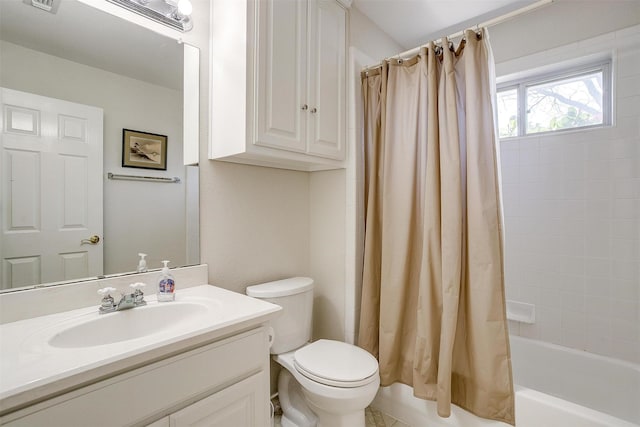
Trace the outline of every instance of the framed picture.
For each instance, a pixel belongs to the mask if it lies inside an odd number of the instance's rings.
[[[167,170],[167,136],[127,129],[123,129],[123,140],[122,163],[123,167],[163,170]]]

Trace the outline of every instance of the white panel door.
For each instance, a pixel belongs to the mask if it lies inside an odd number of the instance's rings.
[[[169,416],[170,422],[170,427],[267,427],[269,420],[267,409],[268,402],[263,397],[264,381],[265,373],[258,373],[195,403]]]
[[[315,155],[335,159],[344,159],[346,138],[346,12],[336,0],[310,0],[309,5],[309,32],[310,36],[309,47],[309,113],[307,127],[307,132],[309,144],[308,153]]]
[[[103,251],[102,240],[94,244],[87,242],[93,236],[102,237],[103,219],[102,212],[102,178],[103,110],[98,108],[8,89],[0,88],[0,102],[2,110],[0,175],[2,203],[1,208],[0,280],[2,289],[99,275],[103,274]]]
[[[299,152],[306,152],[306,138],[305,121],[308,108],[306,99],[306,27],[307,2],[296,0],[265,0],[259,2],[258,49],[257,80],[257,131],[255,144]]]

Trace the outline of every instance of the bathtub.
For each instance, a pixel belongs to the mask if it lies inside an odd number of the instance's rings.
[[[516,388],[516,427],[640,427],[640,366],[613,359],[538,341],[511,336],[512,363]],[[395,384],[381,388],[372,406],[414,427],[506,427],[505,423],[482,419],[453,405],[451,417],[444,419],[437,416],[435,403],[415,398],[410,387],[402,384]]]

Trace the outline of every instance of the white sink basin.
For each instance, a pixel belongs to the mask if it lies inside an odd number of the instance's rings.
[[[56,333],[48,341],[52,347],[63,348],[78,348],[105,345],[139,338],[162,332],[167,332],[168,329],[176,329],[180,328],[188,323],[200,320],[204,322],[210,309],[203,304],[188,302],[174,302],[170,303],[158,303],[102,315],[68,327]]]

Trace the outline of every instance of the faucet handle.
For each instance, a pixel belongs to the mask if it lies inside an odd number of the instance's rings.
[[[102,296],[101,304],[99,308],[99,313],[102,314],[111,312],[115,310],[115,302],[113,297],[109,294],[117,290],[116,288],[110,287],[100,288],[97,292]]]
[[[129,287],[130,287],[135,290],[143,290],[146,285],[146,284],[141,282],[137,282],[129,285]]]
[[[112,287],[107,287],[103,288],[97,290],[98,294],[99,294],[106,297],[107,296],[111,293],[116,291],[116,288]]]
[[[141,282],[137,282],[129,285],[134,291],[133,295],[134,299],[134,305],[137,306],[146,305],[146,301],[144,299],[144,295],[142,291],[142,290],[146,285],[147,284]]]

